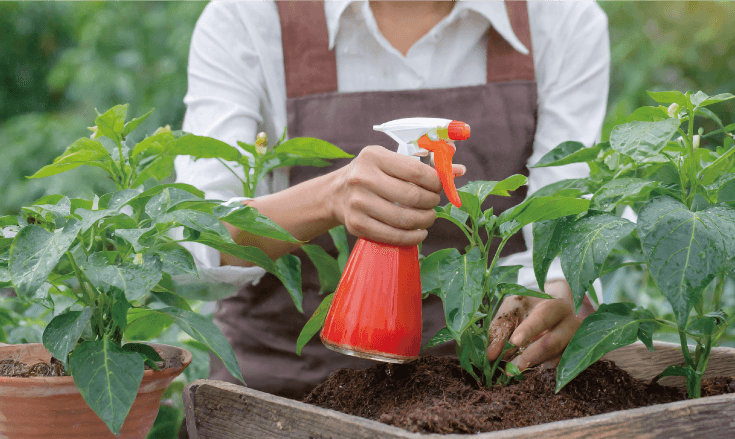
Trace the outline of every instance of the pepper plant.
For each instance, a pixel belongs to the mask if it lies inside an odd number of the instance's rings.
[[[20,299],[52,305],[58,294],[73,299],[73,304],[50,320],[43,333],[43,345],[64,364],[86,402],[115,435],[119,432],[137,393],[146,366],[158,370],[159,355],[149,346],[128,340],[135,332],[128,329],[174,323],[220,358],[232,375],[243,380],[232,348],[212,321],[192,311],[186,301],[176,294],[175,275],[198,275],[194,260],[180,242],[197,242],[256,264],[280,278],[300,311],[302,299],[300,260],[291,254],[274,261],[258,248],[236,245],[222,221],[254,234],[296,243],[301,242],[250,206],[206,199],[201,191],[187,184],[155,184],[146,189],[142,185],[151,178],[159,181],[171,175],[176,155],[219,159],[230,163],[229,167],[244,166],[247,186],[245,193],[249,196],[266,173],[283,166],[324,164],[327,158],[352,157],[329,143],[304,137],[283,142],[264,152],[265,139],[259,139],[259,146],[238,143],[250,156],[219,140],[162,128],[135,145],[128,144],[128,135],[151,113],[126,121],[127,105],[118,105],[96,117],[91,138],[80,138],[52,163],[30,177],[40,178],[87,165],[103,169],[115,183],[118,190],[89,200],[53,195],[38,200],[15,216],[0,216],[0,288],[12,286]],[[183,228],[183,238],[174,240],[168,232]],[[152,296],[169,306],[149,307]]]
[[[658,318],[650,311],[631,303],[602,304],[597,311],[586,318],[563,354],[557,371],[557,391],[604,354],[639,339],[652,351],[652,335],[657,325],[672,327],[679,335],[684,362],[667,368],[659,376],[682,376],[686,379],[689,398],[700,397],[700,384],[711,350],[732,320],[720,306],[726,276],[732,276],[735,253],[735,151],[733,147],[734,124],[725,126],[709,106],[735,97],[728,93],[711,96],[700,92],[649,92],[650,97],[661,105],[637,108],[625,122],[613,128],[609,140],[588,148],[577,142],[564,142],[539,160],[535,167],[556,166],[572,163],[586,163],[590,169],[590,177],[560,181],[539,190],[542,195],[584,197],[591,199],[588,212],[534,223],[534,269],[539,285],[543,285],[551,260],[560,254],[562,269],[571,287],[577,310],[594,280],[607,273],[632,265],[643,265],[673,310],[674,322]],[[711,301],[704,299],[703,292],[709,287],[714,290]],[[637,215],[623,215],[628,207]],[[636,223],[626,218],[637,217]]]
[[[550,298],[546,294],[517,285],[517,276],[521,266],[502,266],[498,264],[501,252],[508,240],[525,226],[536,221],[550,220],[587,211],[589,200],[564,196],[535,196],[496,216],[492,207],[482,212],[481,206],[489,195],[506,196],[528,182],[524,175],[514,175],[502,181],[473,181],[458,189],[462,207],[458,208],[450,204],[435,208],[437,217],[451,221],[463,231],[469,242],[463,253],[454,248],[442,249],[420,259],[422,293],[425,298],[434,293],[442,299],[447,323],[422,349],[428,348],[453,340],[457,341],[457,355],[463,368],[476,379],[489,385],[508,383],[511,377],[521,374],[513,364],[507,363],[504,373],[496,373],[502,360],[503,353],[492,363],[486,357],[489,326],[505,298],[512,295]],[[332,299],[331,294],[325,298],[304,327],[297,343],[297,353],[322,328]],[[319,274],[328,272],[326,265],[315,262]],[[515,346],[506,342],[503,352]],[[340,256],[346,256],[347,250],[340,249]],[[493,253],[493,242],[498,243]],[[337,284],[332,282],[334,290]]]

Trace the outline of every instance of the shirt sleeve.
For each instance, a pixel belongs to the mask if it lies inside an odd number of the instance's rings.
[[[609,83],[610,55],[607,17],[595,2],[529,2],[529,12],[538,90],[538,120],[533,153],[527,164],[532,165],[561,142],[572,140],[580,142],[589,147],[599,141],[607,103]],[[548,168],[530,168],[528,187],[530,194],[547,185],[565,179],[586,177],[589,172],[587,165],[582,163]],[[504,265],[525,265],[519,274],[519,283],[532,288],[538,287],[532,268],[532,245],[528,245],[528,251],[506,258]],[[565,279],[558,258],[552,264],[546,279]],[[524,227],[523,232],[526,243],[532,243],[531,225]],[[597,286],[598,296],[602,293]]]
[[[183,123],[183,131],[219,139],[239,149],[244,154],[249,154],[237,146],[237,141],[253,143],[257,132],[263,123],[261,108],[264,101],[265,89],[259,55],[253,46],[248,28],[238,5],[226,2],[214,2],[207,5],[199,19],[194,30],[190,47],[188,70],[188,90],[184,100],[187,107]],[[192,185],[203,191],[207,199],[229,200],[243,195],[242,182],[244,175],[242,168],[233,163],[226,165],[216,159],[200,159],[195,161],[188,156],[180,156],[175,159],[176,181]],[[220,266],[220,252],[198,243],[182,243],[192,254],[199,270],[199,279],[181,278],[176,280],[187,284],[206,283],[216,289],[232,290],[249,282],[257,283],[266,271],[260,267]],[[266,183],[257,188],[256,195],[265,195],[269,191]]]

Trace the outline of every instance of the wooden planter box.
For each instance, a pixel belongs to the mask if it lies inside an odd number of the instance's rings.
[[[467,438],[468,435],[443,435],[410,433],[396,427],[287,399],[221,381],[199,380],[186,386],[183,395],[189,436],[194,439],[255,438],[273,437],[296,438]],[[683,438],[710,439],[735,437],[735,393],[623,411],[523,428],[473,435],[477,439],[540,438],[555,438],[562,439],[587,437],[604,438]],[[656,342],[654,354],[650,352],[640,343],[621,348],[605,356],[637,378],[645,381],[650,380],[669,365],[683,362],[678,345]],[[704,377],[735,376],[735,348],[714,348]],[[667,377],[660,380],[660,384],[684,387],[683,377]]]

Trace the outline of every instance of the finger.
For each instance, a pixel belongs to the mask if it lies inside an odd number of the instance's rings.
[[[453,174],[457,177],[459,176],[463,176],[466,172],[466,168],[464,165],[458,164],[453,164],[452,166],[453,170]]]
[[[395,245],[408,246],[416,245],[424,240],[428,233],[425,229],[403,230],[397,229],[363,214],[364,215],[355,215],[345,222],[345,226],[348,232],[358,237],[372,240],[383,243]]]
[[[436,214],[434,210],[426,210],[411,208],[391,202],[368,190],[355,191],[352,195],[349,202],[351,210],[368,216],[395,229],[402,230],[408,230],[425,229],[432,226],[436,219]]]
[[[521,370],[543,363],[557,361],[581,323],[577,318],[567,318],[535,342],[530,345],[516,358],[511,362]]]
[[[560,321],[566,317],[573,316],[573,312],[567,302],[561,299],[546,299],[538,303],[518,327],[514,332],[510,339],[511,343],[517,346],[524,346],[531,342],[532,338],[544,330],[550,329],[557,325]]]
[[[360,154],[366,153],[367,157],[375,161],[379,169],[386,174],[398,179],[414,184],[424,189],[437,194],[442,188],[441,182],[435,170],[430,166],[412,158],[398,154],[381,147],[376,147],[370,146],[363,149]]]

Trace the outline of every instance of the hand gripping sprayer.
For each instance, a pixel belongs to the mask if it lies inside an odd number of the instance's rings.
[[[421,346],[422,326],[422,298],[417,246],[392,245],[359,238],[349,258],[335,294],[321,333],[321,340],[328,348],[346,354],[380,361],[400,363],[417,358]],[[384,132],[398,142],[398,153],[417,158],[431,154],[445,194],[453,205],[460,207],[461,202],[455,187],[452,166],[452,158],[455,151],[454,141],[470,138],[470,127],[465,122],[434,118],[405,118],[374,126],[375,130]]]

